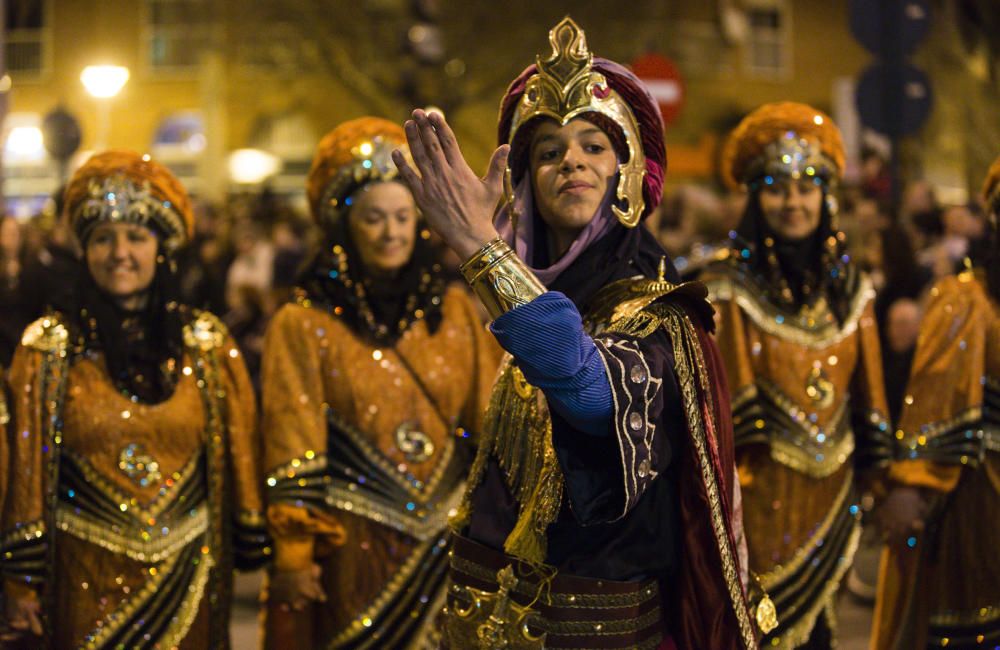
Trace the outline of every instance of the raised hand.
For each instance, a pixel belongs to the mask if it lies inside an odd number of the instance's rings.
[[[274,571],[269,586],[269,598],[286,611],[290,609],[298,611],[303,609],[312,602],[326,602],[326,596],[321,583],[321,567],[314,563],[310,568],[294,571]]]
[[[36,596],[32,595],[17,596],[9,598],[6,603],[6,615],[10,628],[18,632],[29,632],[36,636],[41,636],[43,632],[41,621],[41,605]]]
[[[493,214],[502,195],[503,174],[506,167],[510,146],[503,145],[494,152],[486,175],[481,178],[474,173],[464,158],[451,128],[440,114],[415,110],[404,127],[412,158],[417,170],[410,166],[400,150],[393,151],[393,158],[402,178],[410,188],[429,225],[463,261],[467,259],[498,234],[492,224]]]
[[[884,539],[891,545],[901,545],[907,538],[923,531],[926,524],[925,520],[929,512],[929,506],[919,489],[909,486],[896,486],[890,492],[879,508],[877,514],[877,520]]]

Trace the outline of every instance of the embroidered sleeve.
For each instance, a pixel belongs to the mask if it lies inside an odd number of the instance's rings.
[[[11,416],[8,454],[9,472],[4,468],[3,478],[10,481],[2,519],[3,531],[0,541],[2,571],[9,592],[18,585],[33,587],[44,581],[46,573],[46,546],[48,533],[44,519],[44,493],[46,467],[51,460],[50,447],[46,442],[45,421],[44,388],[52,378],[46,376],[46,353],[22,345],[17,348],[10,371]]]
[[[851,399],[851,417],[856,439],[856,462],[861,469],[885,468],[893,458],[893,433],[889,424],[877,324],[874,313],[874,300],[870,300],[860,320],[858,332],[859,342],[858,364],[853,377]]]
[[[263,433],[268,525],[274,540],[274,563],[278,570],[299,570],[311,566],[316,535],[324,535],[339,543],[343,542],[344,529],[334,518],[319,508],[310,507],[310,503],[321,501],[323,495],[322,476],[326,461],[327,443],[327,424],[324,406],[324,383],[318,349],[320,339],[325,336],[319,324],[319,316],[306,307],[286,305],[273,318],[266,333],[262,371]]]
[[[616,339],[610,336],[595,342],[608,377],[613,405],[613,429],[621,462],[624,497],[624,509],[621,516],[631,509],[658,473],[659,461],[653,444],[662,403],[660,391],[663,380],[659,377],[663,368],[652,368],[638,341],[625,339]]]
[[[513,356],[527,381],[542,390],[551,409],[572,425],[576,430],[594,435],[608,435],[611,430],[612,405],[610,388],[601,355],[593,339],[585,333],[579,312],[574,304],[560,292],[548,292],[529,303],[515,308],[495,320],[490,328],[499,342]]]
[[[233,541],[236,566],[244,570],[253,569],[265,564],[272,552],[263,513],[262,447],[257,419],[256,401],[251,383],[241,355],[232,339],[227,336],[221,350],[222,383],[225,402],[226,423],[229,440],[229,464],[232,469],[233,490]]]

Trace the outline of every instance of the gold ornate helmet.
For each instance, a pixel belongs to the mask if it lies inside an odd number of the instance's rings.
[[[168,252],[174,251],[188,241],[193,233],[194,220],[188,194],[176,177],[165,167],[148,156],[125,150],[109,150],[93,156],[74,173],[65,191],[64,210],[71,226],[81,243],[85,245],[92,229],[103,221],[134,223],[155,229],[161,234],[163,247]]]
[[[659,202],[666,157],[663,141],[663,127],[657,106],[640,80],[618,63],[595,57],[588,48],[585,34],[571,18],[566,17],[549,31],[551,54],[545,59],[538,55],[535,63],[513,82],[501,104],[499,127],[499,142],[514,145],[519,133],[523,138],[525,125],[540,117],[550,118],[563,126],[579,116],[599,115],[620,128],[621,136],[625,151],[620,152],[619,176],[613,212],[624,226],[633,227]]]
[[[317,222],[328,224],[338,217],[349,204],[351,195],[360,187],[369,183],[397,179],[398,171],[391,159],[391,152],[395,149],[407,151],[405,134],[400,125],[378,117],[364,117],[342,123],[323,137],[317,148],[307,181],[307,191],[313,216]]]
[[[781,102],[763,105],[745,117],[729,136],[722,154],[722,175],[727,185],[734,189],[762,178],[783,176],[792,178],[811,177],[830,183],[836,182],[843,173],[845,155],[840,131],[826,114],[808,105],[794,102]]]

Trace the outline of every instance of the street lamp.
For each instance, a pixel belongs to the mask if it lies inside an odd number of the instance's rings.
[[[129,71],[127,67],[110,65],[86,66],[79,77],[87,92],[98,101],[98,128],[95,149],[100,150],[106,147],[110,125],[110,100],[118,94],[127,82],[129,78]]]

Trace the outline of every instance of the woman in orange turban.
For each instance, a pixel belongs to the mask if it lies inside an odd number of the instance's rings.
[[[171,647],[175,648],[228,648],[228,617],[233,563],[258,564],[265,556],[254,397],[239,351],[216,316],[177,304],[172,255],[192,235],[192,212],[185,189],[164,166],[130,151],[108,151],[91,157],[74,175],[65,192],[65,213],[84,251],[80,273],[68,298],[26,329],[10,370],[13,419],[9,455],[0,475],[11,479],[4,511],[2,540],[4,587],[9,625],[53,648]]]
[[[265,339],[262,378],[263,423],[268,493],[268,521],[275,540],[275,564],[268,590],[266,647],[287,649],[290,637],[298,648],[437,648],[436,619],[444,598],[446,520],[463,489],[470,453],[499,357],[464,289],[446,282],[410,191],[399,180],[388,154],[405,140],[399,124],[368,116],[341,124],[320,141],[309,176],[308,193],[314,217],[325,231],[326,242],[302,276],[295,302],[282,307],[271,322]]]
[[[989,250],[982,266],[940,280],[931,290],[922,323],[896,435],[896,454],[888,475],[891,491],[880,511],[886,542],[882,558],[876,604],[872,649],[889,650],[920,647],[989,648],[1000,646],[1000,558],[996,550],[1000,535],[1000,344],[1000,240],[996,223],[1000,215],[1000,157],[989,170],[983,190],[989,216]]]
[[[824,648],[835,644],[834,597],[857,548],[860,530],[855,479],[887,460],[889,435],[871,281],[847,257],[843,235],[836,230],[836,185],[843,171],[844,153],[839,130],[828,116],[805,104],[787,102],[764,105],[746,116],[731,135],[723,152],[723,174],[730,186],[748,191],[747,207],[725,259],[710,266],[704,275],[717,313],[717,335],[732,393],[732,409],[750,567],[776,610],[777,622],[761,645],[775,648]]]

